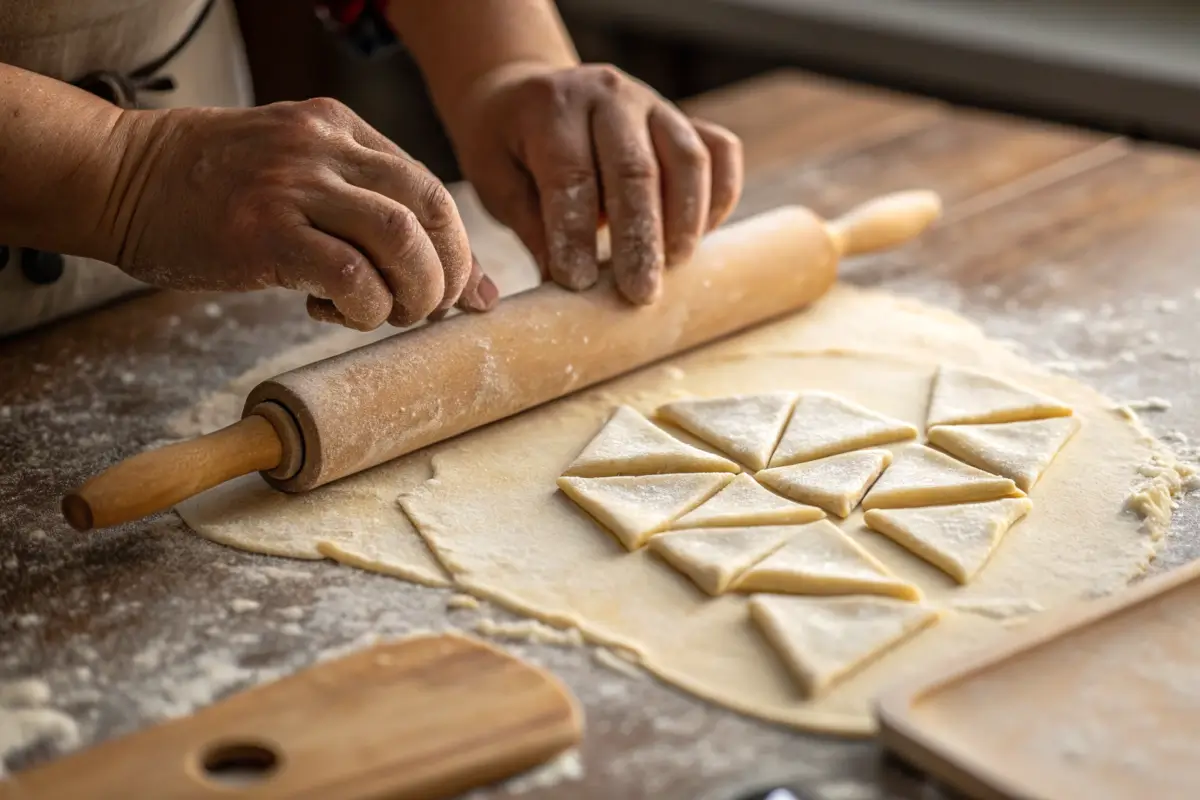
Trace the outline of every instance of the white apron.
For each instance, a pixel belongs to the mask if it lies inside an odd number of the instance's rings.
[[[69,82],[101,70],[130,73],[156,61],[181,41],[202,13],[208,0],[0,0],[0,62]],[[232,0],[218,0],[188,44],[156,74],[172,76],[177,88],[169,92],[140,92],[137,99],[142,107],[159,108],[194,106],[244,107],[252,104],[252,89]],[[51,280],[57,269],[44,270],[32,280],[21,267],[22,251],[10,247],[6,265],[0,268],[0,337],[95,306],[145,287],[115,267],[86,258],[63,256],[61,276]]]

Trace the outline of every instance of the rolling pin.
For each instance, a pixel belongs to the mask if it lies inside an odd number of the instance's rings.
[[[85,531],[142,518],[231,479],[259,470],[275,489],[299,493],[364,470],[753,325],[800,309],[821,297],[836,280],[838,259],[898,246],[916,236],[940,214],[940,199],[933,192],[913,191],[879,197],[828,223],[801,206],[780,207],[716,231],[704,239],[690,262],[667,271],[661,298],[652,306],[634,307],[619,297],[608,274],[591,290],[575,294],[549,283],[507,299],[487,314],[458,316],[387,338],[269,379],[249,392],[241,421],[208,435],[135,456],[108,469],[63,498],[63,515],[76,530]]]

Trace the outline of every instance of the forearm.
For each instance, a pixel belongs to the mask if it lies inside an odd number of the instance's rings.
[[[120,187],[128,184],[121,172],[132,126],[119,108],[66,83],[0,64],[0,243],[89,256],[112,261],[119,249],[121,218],[111,208],[123,206]]]
[[[552,0],[444,0],[437,2],[422,0],[391,0],[387,11],[389,20],[421,68],[438,109],[453,134],[464,102],[481,81],[511,70],[571,67],[580,62]]]

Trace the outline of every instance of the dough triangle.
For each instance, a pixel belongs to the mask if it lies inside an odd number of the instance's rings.
[[[674,522],[673,528],[730,527],[735,526],[802,524],[823,518],[826,514],[820,509],[812,506],[799,504],[769,491],[748,475],[743,473],[738,475],[715,495],[698,507]]]
[[[725,473],[687,473],[681,474],[587,478],[565,476],[558,479],[558,486],[565,494],[607,528],[631,551],[641,547],[649,536],[666,528],[673,520],[702,503],[730,481],[732,476]]]
[[[918,588],[899,579],[887,571],[886,567],[829,521],[823,520],[797,528],[794,536],[782,547],[743,573],[732,586],[738,592],[762,592],[823,595],[872,594],[895,597],[907,600],[918,600],[922,596]]]
[[[1013,422],[1072,415],[1072,409],[1053,398],[989,375],[958,367],[941,365],[934,381],[926,427],[941,425]]]
[[[877,413],[832,394],[820,392],[801,393],[795,405],[789,422],[770,461],[770,467],[779,467],[873,446],[915,438],[918,432],[912,425]]]
[[[658,410],[659,416],[685,430],[755,470],[764,468],[776,446],[795,400],[795,394],[787,391],[752,395],[743,395],[714,399],[682,400],[665,405]]]
[[[897,454],[895,461],[869,491],[862,503],[863,509],[884,508],[898,508],[988,501],[1004,497],[1023,496],[1012,480],[996,476],[963,463],[928,447],[916,445]]]
[[[765,594],[752,597],[749,603],[752,618],[810,699],[818,697],[832,687],[937,621],[938,611],[924,606],[885,598],[860,597],[828,598],[791,597]]]
[[[760,527],[699,529],[663,533],[651,537],[648,547],[660,555],[671,565],[692,579],[701,589],[714,596],[723,593],[737,576],[784,544],[796,529],[790,526],[765,526]]]
[[[1069,439],[1080,427],[1080,421],[1074,416],[1008,423],[934,427],[928,434],[929,441],[959,459],[974,466],[1012,479],[1019,488],[1027,492],[1032,488]]]
[[[1033,503],[1027,498],[1007,498],[988,502],[919,508],[893,509],[875,509],[866,512],[864,520],[869,527],[884,535],[945,572],[962,584],[968,583],[984,565],[1009,529],[1032,509]]]
[[[844,519],[851,513],[891,461],[891,453],[886,450],[866,450],[836,455],[790,466],[765,470],[755,474],[757,480],[796,501],[815,505]]]
[[[616,475],[639,475],[699,472],[740,472],[740,467],[726,459],[691,446],[666,433],[629,406],[619,406],[601,430],[567,468],[564,474],[581,477],[604,477]]]

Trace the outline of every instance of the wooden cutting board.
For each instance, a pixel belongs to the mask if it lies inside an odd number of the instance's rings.
[[[191,716],[112,741],[16,775],[0,787],[0,800],[155,798],[159,800],[224,798],[321,799],[358,800],[374,798],[435,800],[507,777],[538,764],[579,742],[582,716],[574,699],[553,676],[476,640],[451,635],[421,637],[380,645],[234,696]]]
[[[876,706],[885,747],[972,797],[993,799],[1192,800],[1200,796],[1200,561],[1106,599],[1092,601],[1036,621],[1004,645],[936,677],[907,685],[885,695]]]

